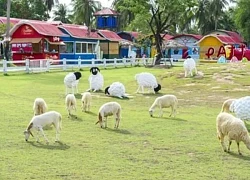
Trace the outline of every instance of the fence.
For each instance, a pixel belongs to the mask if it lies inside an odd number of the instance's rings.
[[[60,69],[64,71],[74,68],[82,69],[95,66],[107,68],[108,67],[112,67],[117,68],[115,67],[142,66],[153,65],[154,63],[154,59],[152,58],[139,58],[133,59],[129,58],[117,59],[97,59],[83,60],[79,58],[79,59],[70,60],[63,58],[65,59],[57,60],[46,59],[36,60],[31,60],[29,59],[17,61],[8,61],[4,60],[0,61],[0,72],[6,74],[9,72],[14,72],[23,71],[27,73],[36,72],[47,72],[53,69]],[[169,59],[163,58],[161,62],[161,64],[166,64],[164,65],[170,64]]]

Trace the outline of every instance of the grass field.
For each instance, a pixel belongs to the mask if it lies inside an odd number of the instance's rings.
[[[215,118],[220,111],[223,101],[229,98],[236,98],[249,95],[250,88],[249,75],[250,64],[198,64],[198,70],[204,73],[204,78],[184,78],[183,67],[176,67],[169,69],[135,67],[131,68],[101,69],[105,82],[105,87],[116,81],[122,82],[131,98],[122,100],[105,96],[103,92],[93,93],[93,100],[90,114],[80,111],[80,95],[76,95],[78,108],[76,113],[77,119],[67,117],[67,112],[64,105],[65,89],[63,83],[63,78],[68,72],[54,72],[35,74],[21,74],[12,73],[7,76],[0,75],[0,180],[42,179],[57,180],[85,179],[98,180],[116,180],[121,179],[128,180],[199,179],[206,180],[217,179],[221,180],[250,179],[249,169],[250,153],[242,142],[241,144],[242,156],[238,155],[236,142],[232,144],[231,153],[224,153],[216,136]],[[45,132],[51,143],[47,145],[42,137],[38,143],[31,136],[29,141],[25,142],[23,133],[33,115],[32,107],[35,97],[43,97],[51,110],[55,110],[61,113],[63,117],[63,127],[60,137],[60,143],[55,143],[55,128],[48,128]],[[111,101],[118,101],[122,107],[122,117],[119,130],[114,130],[114,120],[112,116],[108,120],[108,129],[102,129],[96,124],[98,108],[104,103]],[[153,119],[149,115],[148,110],[156,97],[165,94],[174,94],[180,99],[176,118],[169,118],[170,109],[166,109],[162,118],[157,117],[158,108]],[[159,94],[135,94],[137,86],[133,76],[140,72],[152,72],[163,87]],[[78,88],[82,92],[88,89],[88,81],[89,71],[85,68]],[[250,123],[246,123],[249,130],[250,130]]]

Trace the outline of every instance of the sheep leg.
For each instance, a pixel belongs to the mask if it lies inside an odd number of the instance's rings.
[[[47,144],[50,142],[48,140],[44,133],[43,129],[40,127],[39,130],[42,134]]]
[[[232,140],[229,140],[228,151],[229,153],[230,151],[230,147],[232,143]]]
[[[191,78],[193,75],[192,71],[191,70],[190,72]]]
[[[163,111],[161,106],[159,106],[159,110],[160,108],[159,113],[159,117],[162,117],[163,115]]]
[[[187,77],[187,71],[185,69],[185,75],[183,76]]]
[[[224,151],[225,152],[227,152],[227,149],[224,143],[224,136],[221,134],[220,133],[218,137],[220,140],[221,144]]]
[[[141,86],[142,92],[144,95],[144,88],[145,87]]]
[[[36,142],[39,142],[40,135],[39,131],[40,133],[39,128],[37,131]]]
[[[194,68],[195,70],[196,76],[198,73],[196,67]]]
[[[237,142],[237,143],[238,151],[239,155],[242,155],[241,151],[240,153],[239,142]]]
[[[116,118],[116,121],[115,128],[118,129],[120,120],[120,118]]]
[[[60,133],[59,128],[60,130],[59,124],[55,125],[54,125],[56,129],[56,137],[55,142],[58,142],[59,140]]]
[[[139,91],[141,87],[142,86],[139,86],[136,92],[137,93],[139,93]]]

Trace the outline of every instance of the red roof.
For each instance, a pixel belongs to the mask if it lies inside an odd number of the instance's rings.
[[[105,8],[101,10],[94,13],[94,16],[111,15],[117,15],[119,14],[115,11],[109,8]]]
[[[124,41],[124,39],[123,39],[118,35],[114,32],[113,31],[105,30],[98,30],[98,33],[103,37],[111,41]]]
[[[210,37],[214,37],[219,40],[222,44],[231,44],[229,45],[236,44],[242,44],[242,42],[238,41],[234,38],[230,36],[224,35],[208,34],[210,35],[207,35],[205,36],[196,43],[197,44],[204,40],[205,38]]]
[[[21,21],[21,19],[15,18],[10,18],[10,23],[15,25],[16,24],[20,21]],[[7,23],[7,18],[5,17],[0,17],[0,23],[5,24]]]
[[[163,41],[168,41],[169,40],[174,36],[166,34],[165,36],[164,35],[165,34],[161,34],[161,37],[163,37],[163,36],[165,37],[163,39],[165,40]]]
[[[215,32],[217,31],[218,32],[226,33],[228,35],[233,39],[234,39],[234,41],[243,43],[244,41],[244,39],[239,35],[241,34],[236,33],[238,32],[223,30],[216,30]],[[213,31],[212,33],[209,34],[211,34],[215,33]]]
[[[174,36],[170,39],[180,38],[178,37],[187,36],[192,37],[198,40],[200,40],[203,36],[202,35],[192,34],[181,34]]]
[[[63,29],[69,33],[72,37],[79,38],[96,39],[102,39],[97,32],[98,31],[93,32],[89,31],[91,32],[88,31],[88,27],[81,25],[73,25],[67,24],[69,25],[62,25],[58,27],[62,29]]]
[[[14,26],[10,31],[10,35],[12,35],[20,26],[25,24],[29,25],[35,29],[39,34],[46,36],[65,36],[65,34],[63,33],[55,26],[46,22],[41,21],[23,20],[25,21],[21,21]]]

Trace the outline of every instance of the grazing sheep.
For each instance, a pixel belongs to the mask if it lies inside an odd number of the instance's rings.
[[[122,99],[123,97],[127,98],[127,96],[125,94],[125,87],[122,83],[118,82],[115,82],[113,83],[109,86],[105,88],[105,94],[108,95],[120,98]]]
[[[79,79],[80,79],[82,75],[81,76],[81,72],[73,72],[75,73],[70,73],[66,75],[64,79],[64,83],[66,88],[66,94],[68,94],[68,89],[71,89],[71,93],[75,94],[74,93],[76,89],[76,93],[78,93],[78,87]]]
[[[48,112],[43,113],[45,114],[38,115],[33,117],[30,122],[27,128],[24,132],[26,142],[27,141],[28,141],[30,135],[34,137],[31,131],[32,127],[33,128],[37,130],[37,136],[36,140],[38,143],[39,139],[39,132],[41,132],[46,141],[47,145],[49,142],[43,131],[43,127],[53,124],[56,129],[56,137],[55,142],[59,141],[59,134],[62,127],[62,118],[61,114],[55,111],[50,111]]]
[[[250,110],[249,112],[250,106],[250,96],[247,96],[237,99],[235,101],[234,100],[230,106],[229,110],[234,113],[236,117],[241,119],[242,120],[250,120]]]
[[[76,99],[74,94],[68,94],[65,99],[66,108],[68,111],[68,116],[69,116],[73,115],[71,114],[71,110],[75,110],[76,112]]]
[[[186,77],[190,74],[192,77],[193,75],[193,70],[195,70],[195,74],[197,74],[196,63],[194,59],[189,56],[188,56],[186,60],[185,60],[183,64],[185,72],[185,77]]]
[[[228,112],[229,114],[230,110],[230,108],[231,104],[237,99],[228,99],[225,101],[224,102],[222,106],[221,112]]]
[[[105,127],[106,129],[107,127],[107,118],[108,116],[112,116],[112,115],[114,116],[116,121],[114,129],[115,128],[117,129],[119,127],[119,123],[121,118],[121,105],[119,103],[115,102],[109,102],[104,104],[100,107],[98,115],[98,122],[97,120],[96,124],[99,123],[101,128]],[[105,121],[105,126],[103,126],[103,124]]]
[[[149,93],[151,89],[153,92],[154,93],[159,92],[157,91],[161,90],[161,85],[157,83],[157,81],[154,75],[150,73],[144,72],[142,73],[140,73],[135,75],[135,79],[137,82],[139,86],[136,92],[137,93],[142,92],[140,93],[144,93],[144,88],[148,88],[148,91]],[[141,92],[140,90],[141,88]]]
[[[159,117],[162,117],[163,115],[163,110],[161,109],[171,107],[171,109],[170,118],[173,114],[175,118],[176,112],[178,101],[177,97],[174,95],[164,95],[160,97],[157,97],[152,105],[149,110],[149,113],[151,117],[153,117],[153,113],[155,108],[158,106],[160,110],[159,115]]]
[[[92,99],[91,93],[89,92],[85,92],[81,94],[82,96],[81,100],[82,104],[82,111],[86,111],[84,112],[89,111],[90,111],[90,107]]]
[[[103,76],[100,72],[100,69],[97,67],[92,67],[90,70],[91,74],[92,73],[89,77],[88,81],[89,81],[90,88],[86,91],[91,91],[91,89],[94,93],[95,92],[102,89],[102,88],[104,84],[104,80]]]
[[[35,117],[37,115],[39,115],[45,113],[47,110],[47,105],[44,99],[42,98],[37,98],[34,100],[33,109]]]
[[[239,144],[242,141],[250,151],[250,139],[247,128],[246,127],[244,123],[241,119],[237,118],[232,115],[228,113],[222,112],[217,117],[216,122],[217,132],[217,136],[221,143],[222,147],[225,152],[230,152],[230,147],[233,139],[234,140],[237,142],[238,150],[239,155],[242,155],[240,151]],[[226,147],[224,143],[224,137],[227,136],[228,136],[229,142],[228,150]]]

